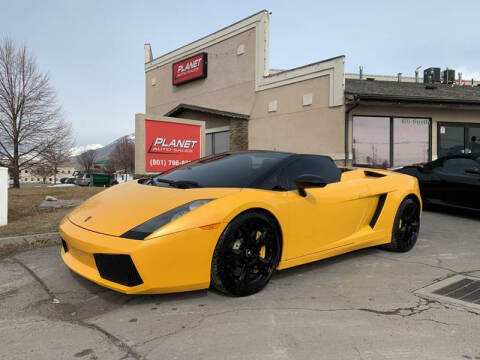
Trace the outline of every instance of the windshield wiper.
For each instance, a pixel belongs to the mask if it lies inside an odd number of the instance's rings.
[[[200,187],[200,186],[197,182],[186,180],[182,180],[176,181],[160,178],[154,178],[155,183],[156,182],[160,182],[165,183],[173,187],[183,189],[195,187]]]
[[[194,181],[184,180],[178,180],[180,181],[175,181],[174,184],[178,186],[176,187],[182,188],[186,188],[201,187],[198,183]]]
[[[175,181],[159,178],[153,178],[154,182],[158,182],[165,183],[173,187],[177,187],[178,189],[178,186],[177,186]]]

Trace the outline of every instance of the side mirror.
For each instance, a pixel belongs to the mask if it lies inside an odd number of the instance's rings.
[[[465,170],[465,173],[471,174],[480,175],[480,168],[469,168]]]
[[[324,187],[328,184],[327,183],[324,178],[323,178],[319,176],[306,174],[307,175],[302,175],[295,179],[295,184],[298,190],[300,196],[305,197],[307,196],[305,189],[315,187]]]

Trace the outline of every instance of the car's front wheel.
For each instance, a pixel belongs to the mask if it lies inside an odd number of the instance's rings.
[[[281,254],[281,238],[275,222],[268,214],[257,210],[252,210],[243,213],[233,219],[223,232],[216,246],[212,260],[211,283],[215,289],[233,296],[244,296],[254,294],[266,286],[279,262]]]
[[[383,246],[384,249],[397,252],[406,252],[412,249],[416,243],[418,237],[420,226],[420,208],[419,203],[410,197],[403,200],[398,209],[394,220],[392,232],[391,243]]]

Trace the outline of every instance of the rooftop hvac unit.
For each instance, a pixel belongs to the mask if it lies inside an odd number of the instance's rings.
[[[440,83],[440,75],[441,69],[437,67],[431,67],[424,70],[424,83]]]
[[[448,69],[443,71],[443,83],[447,84],[451,84],[455,82],[455,70],[446,68]]]

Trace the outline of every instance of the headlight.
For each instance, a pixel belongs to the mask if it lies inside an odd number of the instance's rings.
[[[121,237],[126,238],[133,239],[142,240],[148,236],[153,232],[158,229],[164,226],[172,221],[205,204],[215,199],[202,199],[193,201],[170,210],[160,215],[153,218],[134,228],[121,235]]]

